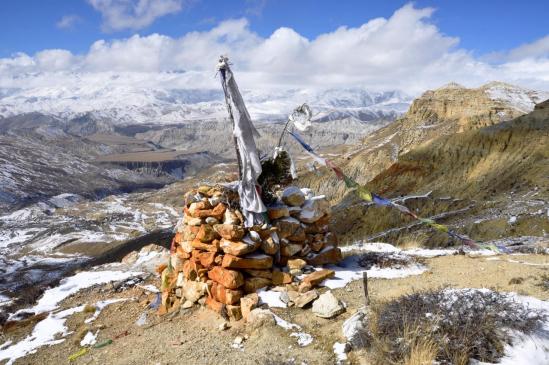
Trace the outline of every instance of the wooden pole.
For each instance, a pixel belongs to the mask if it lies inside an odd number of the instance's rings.
[[[363,273],[363,287],[365,298],[365,305],[367,306],[369,305],[369,301],[368,284],[368,280],[367,273],[365,270]]]

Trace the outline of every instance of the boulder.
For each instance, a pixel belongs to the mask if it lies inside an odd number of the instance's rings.
[[[282,193],[282,194],[281,198],[284,203],[289,205],[292,206],[301,206],[304,204],[305,200],[305,196],[303,192],[298,187],[292,186],[288,186]]]
[[[345,310],[344,306],[340,302],[333,294],[331,291],[327,291],[327,292],[319,296],[318,299],[313,302],[312,310],[315,315],[322,318],[332,318],[344,312]]]
[[[305,257],[306,262],[311,265],[318,266],[326,264],[334,264],[339,263],[342,259],[342,254],[340,249],[336,247],[328,246],[318,253],[311,253]]]

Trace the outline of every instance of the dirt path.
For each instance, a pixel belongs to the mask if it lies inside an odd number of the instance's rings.
[[[64,308],[114,297],[138,298],[127,302],[113,304],[104,309],[95,324],[106,326],[100,331],[98,340],[112,338],[128,330],[128,335],[117,339],[110,345],[100,349],[93,349],[87,354],[76,360],[76,364],[296,364],[334,364],[335,360],[332,347],[334,342],[343,340],[341,330],[342,323],[365,304],[361,281],[354,281],[345,288],[334,290],[335,295],[347,304],[347,312],[331,320],[315,317],[311,311],[293,308],[271,310],[286,320],[299,325],[315,339],[311,344],[303,348],[298,346],[295,338],[289,336],[291,331],[287,331],[277,326],[263,326],[255,329],[241,322],[231,324],[231,328],[221,332],[219,326],[224,320],[207,309],[197,307],[173,318],[159,318],[153,313],[149,313],[148,326],[138,327],[134,323],[144,310],[138,302],[143,289],[132,288],[120,293],[114,293],[106,287],[86,290],[70,298],[63,303]],[[400,279],[372,279],[368,281],[371,301],[379,302],[414,291],[446,286],[462,288],[491,288],[503,291],[511,291],[549,301],[549,292],[538,286],[542,274],[549,274],[549,255],[523,255],[519,256],[483,257],[449,256],[428,259],[424,262],[431,269],[424,274]],[[15,364],[62,364],[68,362],[67,357],[79,349],[73,333],[61,344],[42,348],[36,353],[19,360]],[[67,325],[71,331],[76,331],[90,314],[78,313],[69,318]],[[242,349],[231,348],[235,336],[247,336]],[[363,354],[350,353],[351,363],[364,364]],[[19,331],[17,338],[31,330],[30,326],[23,331]],[[14,333],[7,335],[6,339],[13,337]],[[524,262],[509,262],[505,260],[512,260]]]

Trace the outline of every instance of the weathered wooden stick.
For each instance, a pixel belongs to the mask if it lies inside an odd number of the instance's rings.
[[[368,280],[367,273],[365,270],[363,273],[363,287],[365,298],[365,305],[367,306],[369,305],[369,301],[368,284]]]

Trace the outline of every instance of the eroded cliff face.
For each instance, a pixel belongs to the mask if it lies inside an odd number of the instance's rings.
[[[361,143],[327,151],[337,153],[341,156],[335,159],[347,174],[363,184],[367,182],[399,160],[400,156],[437,138],[466,132],[508,121],[532,110],[535,104],[548,94],[523,89],[506,84],[494,82],[475,89],[468,89],[456,84],[450,84],[436,90],[428,91],[413,102],[409,110],[403,117],[366,137]],[[300,183],[323,192],[334,202],[339,202],[345,193],[345,188],[336,179],[330,171],[324,170],[307,173],[300,177]]]

